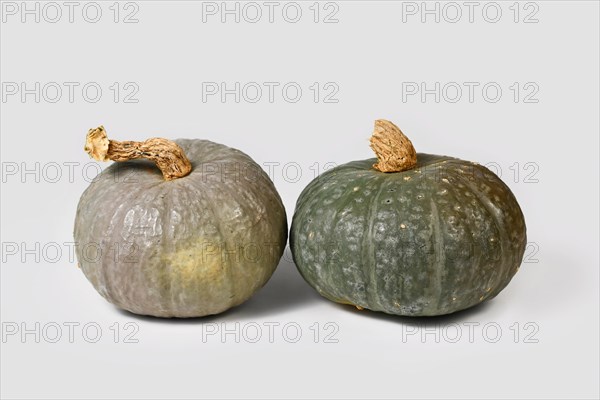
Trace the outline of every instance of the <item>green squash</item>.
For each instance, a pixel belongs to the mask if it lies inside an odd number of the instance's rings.
[[[378,119],[371,143],[379,159],[350,162],[327,171],[311,182],[304,190],[298,199],[291,229],[290,242],[294,261],[305,280],[323,296],[332,301],[396,315],[413,316],[433,316],[451,313],[471,307],[496,296],[509,282],[520,267],[526,244],[526,229],[523,214],[512,192],[496,175],[481,165],[446,156],[416,153],[410,142],[394,124]]]
[[[287,223],[284,206],[271,180],[250,157],[238,150],[205,140],[179,140],[172,142],[158,137],[144,142],[123,142],[109,141],[101,127],[89,132],[86,151],[97,160],[126,161],[112,164],[97,177],[82,195],[78,206],[74,230],[76,254],[82,271],[95,288],[105,299],[119,307],[134,313],[162,317],[196,317],[220,313],[245,301],[265,284],[276,268],[287,242]],[[159,169],[149,161],[133,158],[148,158],[156,163]]]

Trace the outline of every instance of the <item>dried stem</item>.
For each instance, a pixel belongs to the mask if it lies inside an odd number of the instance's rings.
[[[173,141],[161,138],[152,138],[142,142],[128,141],[121,142],[108,139],[106,132],[103,126],[94,129],[90,129],[86,137],[86,144],[84,150],[94,159],[100,161],[125,161],[134,159],[145,158],[153,161],[161,171],[165,180],[171,180],[183,177],[190,173],[192,167],[182,148]]]
[[[401,131],[398,127],[391,122],[386,120],[381,119],[375,121],[375,127],[374,132],[370,139],[370,146],[375,153],[379,161],[372,166],[377,170],[383,172],[399,172],[411,169],[416,165],[417,161],[416,152],[411,142]]]

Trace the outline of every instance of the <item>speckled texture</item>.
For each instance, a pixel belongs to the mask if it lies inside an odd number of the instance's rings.
[[[417,167],[404,172],[382,173],[371,168],[377,159],[351,162],[327,171],[308,185],[299,198],[292,224],[290,242],[295,263],[305,280],[323,296],[333,301],[392,314],[411,316],[431,316],[452,313],[475,305],[496,296],[509,282],[520,267],[526,244],[526,229],[523,214],[512,192],[497,176],[483,166],[454,158],[419,153]]]
[[[133,313],[163,317],[195,317],[216,314],[243,302],[265,284],[275,270],[285,247],[287,238],[287,224],[285,210],[277,191],[267,175],[250,157],[238,150],[204,140],[177,140],[192,163],[193,169],[189,176],[166,182],[153,162],[142,160],[111,164],[86,190],[79,201],[74,231],[77,259],[86,277],[106,300]]]

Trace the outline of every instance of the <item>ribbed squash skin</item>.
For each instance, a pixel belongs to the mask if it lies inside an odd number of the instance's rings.
[[[276,268],[285,247],[287,238],[287,222],[283,204],[271,180],[250,157],[238,150],[204,140],[177,140],[193,165],[193,171],[187,176],[167,182],[153,163],[142,160],[115,163],[102,172],[83,194],[78,205],[74,234],[79,265],[90,282],[106,300],[133,313],[163,317],[195,317],[219,313],[243,302],[266,283]]]
[[[394,173],[382,173],[371,168],[377,159],[351,162],[329,170],[310,183],[299,197],[292,223],[290,241],[294,261],[305,280],[323,296],[333,301],[391,314],[410,316],[431,316],[452,313],[473,306],[497,295],[509,282],[520,266],[526,245],[526,229],[523,214],[512,192],[496,175],[481,165],[444,156],[418,154],[418,166],[407,171]]]

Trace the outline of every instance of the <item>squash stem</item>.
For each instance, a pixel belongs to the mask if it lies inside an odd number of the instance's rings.
[[[381,119],[375,121],[375,126],[373,134],[370,139],[370,146],[375,153],[379,162],[373,165],[376,170],[383,172],[399,172],[408,170],[414,167],[417,162],[417,155],[412,143],[395,124],[387,120]]]
[[[161,171],[165,180],[172,180],[186,176],[191,172],[192,167],[182,148],[174,142],[170,140],[162,138],[152,138],[142,142],[128,141],[121,142],[108,139],[106,132],[103,126],[99,126],[98,128],[90,129],[86,137],[86,143],[84,149],[93,159],[100,161],[106,161],[111,160],[119,162],[142,158],[148,159],[154,162]]]

